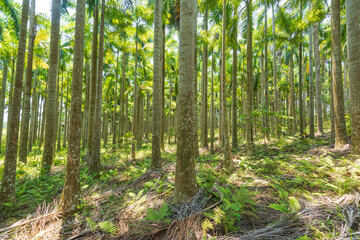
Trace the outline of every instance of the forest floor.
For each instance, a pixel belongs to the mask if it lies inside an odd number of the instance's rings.
[[[213,155],[206,149],[200,149],[200,156],[196,160],[197,181],[199,186],[199,192],[188,202],[174,204],[172,195],[175,176],[176,144],[167,144],[162,154],[163,160],[163,172],[150,171],[151,157],[151,144],[145,140],[142,147],[137,151],[135,161],[130,158],[131,145],[126,145],[120,150],[114,150],[110,144],[102,150],[103,170],[98,178],[87,174],[85,151],[82,153],[81,176],[82,201],[78,211],[71,219],[62,219],[61,213],[56,213],[56,207],[60,197],[65,175],[66,149],[57,151],[51,176],[39,176],[41,164],[41,149],[34,148],[28,159],[28,164],[19,163],[17,173],[16,202],[4,204],[0,213],[0,239],[244,239],[360,239],[360,157],[351,155],[348,147],[338,150],[331,149],[328,135],[314,139],[285,136],[281,139],[272,139],[265,145],[262,139],[257,142],[253,155],[246,157],[244,141],[233,153],[235,168],[232,172],[226,172],[221,169],[222,151],[219,147]],[[0,161],[0,179],[2,176],[4,156]]]

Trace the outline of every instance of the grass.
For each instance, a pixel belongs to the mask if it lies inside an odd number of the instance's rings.
[[[208,150],[201,150],[201,155],[196,160],[197,181],[203,192],[198,194],[197,205],[206,206],[219,202],[217,206],[206,211],[196,221],[203,236],[216,236],[234,233],[239,235],[254,234],[271,223],[278,222],[287,214],[292,215],[294,220],[305,231],[297,231],[302,234],[299,239],[331,239],[340,237],[343,223],[348,217],[344,212],[341,204],[335,204],[336,200],[348,195],[355,196],[360,190],[360,159],[346,151],[338,152],[328,147],[330,143],[328,138],[302,139],[285,135],[282,139],[273,139],[265,145],[262,140],[258,142],[252,155],[245,156],[245,143],[241,141],[239,149],[233,149],[233,158],[236,168],[230,173],[222,171],[219,167],[223,156],[221,149],[217,149],[216,154],[210,154]],[[142,177],[149,173],[151,161],[151,144],[146,140],[141,148],[137,150],[135,160],[130,159],[131,144],[125,144],[121,150],[114,150],[111,145],[101,149],[101,156],[103,169],[98,178],[89,175],[84,157],[87,152],[82,152],[80,176],[83,197],[80,209],[71,223],[67,223],[67,233],[60,231],[60,224],[47,234],[51,236],[69,237],[87,228],[94,229],[88,233],[95,236],[112,235],[127,236],[148,233],[165,226],[176,220],[178,209],[172,200],[176,154],[176,145],[166,145],[162,155],[164,162],[164,173],[149,176],[142,181]],[[46,178],[39,176],[42,150],[35,147],[29,155],[27,164],[18,163],[16,194],[16,202],[5,204],[0,215],[0,226],[6,226],[31,214],[39,214],[40,206],[49,205],[55,206],[60,196],[64,180],[64,167],[66,163],[66,149],[62,149],[56,153],[51,176]],[[301,212],[311,205],[318,211],[324,205],[332,212],[330,219],[307,219],[308,215]],[[359,231],[360,221],[358,215],[346,233]],[[12,232],[12,237],[21,239],[19,233]],[[196,212],[196,203],[187,207]],[[34,236],[26,230],[26,236]],[[0,177],[4,168],[0,166]],[[3,167],[3,155],[0,163]]]

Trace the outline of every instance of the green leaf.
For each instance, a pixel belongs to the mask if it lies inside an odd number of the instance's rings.
[[[290,211],[289,209],[282,205],[278,204],[270,204],[269,207],[275,210],[285,213],[289,213]]]

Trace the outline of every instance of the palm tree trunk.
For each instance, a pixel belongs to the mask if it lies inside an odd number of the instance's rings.
[[[312,39],[313,35],[312,31],[313,27],[311,26],[310,25],[309,34],[309,100],[310,98],[309,105],[309,120],[310,134],[310,138],[314,138],[315,137],[314,122],[314,89],[313,70],[313,46]]]
[[[194,26],[194,39],[195,37],[194,44],[194,57],[193,62],[194,66],[193,71],[194,76],[193,79],[193,116],[194,126],[193,124],[194,132],[193,130],[194,138],[194,152],[195,158],[199,156],[199,151],[198,130],[198,103],[197,98],[198,100],[197,94],[198,90],[197,89],[197,42],[197,21]],[[195,2],[196,15],[195,19],[197,19],[197,2]]]
[[[300,36],[299,53],[299,87],[299,125],[300,137],[303,138],[304,136],[304,127],[303,114],[304,116],[303,110],[304,112],[303,105],[303,92],[302,72],[302,32],[300,32]],[[301,20],[302,18],[302,0],[300,0],[300,10]]]
[[[63,149],[64,147],[65,149],[68,138],[68,113],[69,97],[69,87],[70,83],[68,79],[67,83],[66,92],[66,104],[64,100],[65,106],[65,113],[64,128],[63,145]]]
[[[37,115],[38,101],[38,97],[36,92],[37,80],[37,70],[36,68],[34,75],[34,79],[32,88],[33,88],[32,96],[31,110],[30,118],[31,116],[30,130],[28,138],[28,151],[31,152],[32,150],[32,145],[35,141],[35,132],[37,121]]]
[[[95,119],[94,126],[101,126],[102,106],[102,90],[103,72],[104,50],[104,41],[105,25],[104,21],[105,17],[105,0],[101,0],[101,13],[100,26],[99,49],[98,69],[97,86],[97,94],[95,110]],[[94,127],[93,146],[93,152],[91,156],[91,161],[89,171],[90,169],[90,173],[97,173],[101,168],[100,154],[101,146],[101,127]]]
[[[88,136],[87,142],[88,148],[88,156],[92,156],[93,139],[94,133],[95,111],[97,88],[97,69],[98,55],[97,57],[98,51],[98,6],[95,2],[94,11],[93,30],[92,34],[91,67],[90,93],[89,107],[88,126],[88,132],[87,136]]]
[[[59,209],[66,214],[75,210],[80,198],[80,179],[79,175],[81,139],[81,130],[82,92],[82,85],[83,63],[84,42],[85,28],[85,0],[77,0],[76,11],[75,40],[74,52],[73,75],[70,119],[69,144],[66,168],[66,176],[63,190],[59,206]]]
[[[208,128],[207,124],[208,120],[207,121],[208,115],[207,117],[208,111],[207,95],[208,79],[208,48],[207,43],[204,43],[203,50],[202,72],[202,76],[201,101],[202,99],[201,106],[201,126],[202,144],[203,148],[208,148]],[[208,10],[207,3],[205,7],[204,22],[204,28],[205,34],[207,34],[208,28]]]
[[[120,147],[123,141],[122,139],[123,135],[126,130],[125,126],[126,126],[127,117],[125,120],[125,85],[126,67],[126,52],[123,52],[122,67],[122,77],[121,84],[120,89],[121,87],[120,96],[120,110],[119,129],[119,140],[118,138],[119,147]]]
[[[113,118],[113,122],[112,126],[113,136],[112,143],[114,148],[116,147],[117,135],[117,106],[118,102],[117,98],[118,84],[119,60],[119,53],[117,53],[117,58],[116,73],[115,86],[114,107]]]
[[[0,193],[0,203],[7,202],[13,198],[15,194],[15,185],[17,154],[20,111],[21,100],[22,84],[24,68],[26,45],[27,23],[28,19],[29,5],[29,0],[23,0],[22,7],[21,23],[19,39],[18,52],[16,68],[15,84],[14,93],[14,97],[12,103],[12,109],[10,118],[10,122],[8,122],[9,133],[8,138],[6,145],[5,159],[2,182]]]
[[[231,170],[233,168],[233,164],[231,156],[231,152],[229,132],[229,124],[227,118],[227,108],[226,87],[226,34],[226,0],[223,0],[223,11],[222,32],[222,44],[221,53],[222,51],[221,71],[220,76],[221,74],[221,81],[223,93],[223,104],[222,108],[223,112],[224,134],[225,150],[225,155],[223,163],[223,168],[227,170]]]
[[[87,63],[85,68],[86,73],[86,77],[85,80],[86,80],[85,87],[86,88],[85,93],[85,98],[84,113],[84,117],[82,127],[83,131],[82,142],[82,148],[85,148],[87,143],[88,130],[87,126],[88,127],[89,109],[89,103],[90,87],[90,83],[89,64]]]
[[[252,83],[252,30],[251,21],[250,23],[251,15],[251,0],[248,1],[250,2],[247,2],[247,71],[246,69],[247,74],[246,95],[246,134],[247,152],[250,153],[253,151],[252,140],[251,111],[252,113],[252,90],[253,92]]]
[[[347,0],[346,3],[347,37],[348,43],[348,54],[349,74],[350,96],[351,131],[351,136],[352,152],[356,154],[360,154],[360,110],[359,106],[360,100],[360,41],[359,43],[360,35],[360,31],[359,27],[360,21],[359,15],[360,7],[360,2],[356,0]]]
[[[28,151],[27,151],[29,131],[30,109],[30,102],[32,82],[33,53],[35,37],[36,37],[35,20],[35,0],[32,0],[31,5],[30,17],[29,38],[27,61],[26,78],[24,93],[23,92],[24,97],[22,114],[20,134],[19,158],[19,160],[25,163],[27,162],[27,155]]]
[[[57,105],[56,86],[58,70],[59,52],[59,43],[60,21],[60,16],[61,0],[52,0],[52,12],[51,29],[50,48],[49,67],[48,90],[48,94],[46,108],[47,108],[45,118],[46,116],[45,129],[45,138],[43,155],[42,164],[42,172],[49,174],[53,163],[54,150],[55,142],[56,123],[57,113]]]
[[[234,34],[235,38],[234,40],[235,44],[233,47],[233,52],[232,73],[232,147],[236,149],[238,145],[237,140],[237,100],[238,102],[237,95],[237,50],[238,46],[237,41],[237,19],[235,19],[235,29],[236,29]]]
[[[194,95],[193,90],[194,64],[188,64],[194,62],[195,36],[195,29],[194,25],[196,22],[196,4],[194,0],[180,0],[180,18],[179,49],[179,90],[177,100],[177,127],[178,137],[176,157],[175,184],[175,200],[180,201],[190,199],[197,191],[197,187],[195,171],[194,138],[194,120],[193,103]]]
[[[332,64],[333,86],[334,105],[335,125],[335,148],[342,148],[347,142],[347,137],[345,119],[344,93],[343,86],[341,65],[341,45],[340,22],[340,0],[331,0],[331,34],[332,38],[331,45],[333,60]]]
[[[7,82],[8,68],[5,61],[4,60],[3,65],[2,82],[0,100],[0,153],[1,151],[2,141],[3,125],[5,105],[5,99]]]
[[[61,85],[61,89],[60,106],[59,117],[58,126],[58,137],[57,146],[57,150],[60,151],[61,147],[61,133],[62,119],[62,115],[63,99],[63,90],[64,86],[63,81],[63,72],[62,75]],[[66,122],[66,117],[65,120]],[[65,139],[65,136],[64,137]]]
[[[324,132],[323,130],[322,103],[321,80],[320,69],[320,54],[319,49],[318,28],[318,23],[315,23],[313,27],[314,44],[314,48],[315,68],[315,75],[316,83],[315,81],[316,95],[316,102],[317,122],[317,130],[318,134],[322,135]]]
[[[214,141],[215,123],[215,115],[214,96],[214,74],[215,62],[215,58],[213,48],[212,49],[212,54],[211,52],[212,58],[211,77],[211,123],[210,130],[211,148],[211,153],[214,153]]]

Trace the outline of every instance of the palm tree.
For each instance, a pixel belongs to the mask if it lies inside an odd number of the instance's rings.
[[[88,132],[87,136],[88,136],[87,142],[88,146],[88,155],[92,157],[93,137],[94,133],[95,109],[96,102],[97,76],[97,67],[98,35],[98,5],[96,0],[94,3],[95,4],[93,12],[94,18],[93,23],[92,40],[91,61],[91,65],[90,96],[89,105],[88,128]]]
[[[347,137],[345,119],[344,92],[343,88],[342,73],[341,50],[340,17],[340,0],[331,0],[331,38],[332,60],[333,58],[332,65],[333,87],[334,106],[335,124],[335,148],[342,148],[347,142]]]
[[[27,63],[26,78],[24,96],[21,125],[20,137],[19,156],[19,160],[25,163],[27,162],[27,155],[28,151],[27,150],[28,144],[29,130],[30,108],[30,102],[32,83],[32,77],[33,57],[34,43],[36,35],[35,22],[35,0],[32,0],[31,4],[30,21],[29,35],[28,48]]]
[[[101,126],[102,106],[102,90],[103,72],[104,50],[104,45],[105,23],[105,0],[102,0],[101,5],[101,14],[100,27],[99,48],[98,71],[97,88],[97,92],[95,114],[95,121],[94,126]],[[94,130],[92,155],[91,156],[90,167],[89,169],[91,173],[96,173],[100,170],[101,166],[100,158],[101,142],[101,127],[95,127]]]
[[[59,207],[62,212],[67,213],[75,210],[80,198],[80,181],[79,176],[80,154],[81,126],[82,88],[84,41],[85,27],[85,0],[77,0],[76,11],[75,40],[74,52],[73,71],[72,93],[71,102],[69,141],[66,169],[66,177]]]
[[[205,40],[203,47],[203,57],[202,66],[201,93],[201,136],[202,144],[203,148],[208,148],[208,127],[207,123],[208,115],[208,103],[207,98],[208,92],[207,94],[208,82],[208,45],[206,41]],[[208,1],[207,1],[204,3],[205,5],[203,29],[204,29],[206,36],[208,32]]]
[[[238,53],[237,55],[238,48],[237,37],[238,33],[237,29],[238,25],[238,16],[237,9],[238,8],[234,7],[234,27],[232,42],[233,48],[233,52],[232,73],[232,146],[233,148],[237,148],[238,143],[237,142],[237,130],[238,132],[237,123],[237,100],[238,102],[237,95],[237,67],[238,69],[237,63]]]
[[[360,19],[358,14],[360,10],[360,2],[356,0],[346,0],[346,12],[347,30],[348,52],[349,75],[350,95],[351,99],[350,100],[351,128],[352,126],[351,133],[352,151],[356,154],[360,154],[360,109],[358,104],[360,101],[360,44],[359,40],[360,36],[360,28],[359,30]]]
[[[313,71],[313,46],[312,39],[313,35],[312,30],[313,29],[312,26],[310,26],[309,31],[309,99],[310,97],[309,106],[309,116],[310,138],[314,138],[315,137],[314,126],[314,95],[313,88],[314,90]]]
[[[56,86],[58,70],[59,50],[59,42],[60,20],[61,0],[52,0],[51,34],[50,43],[49,71],[48,84],[48,92],[46,108],[45,135],[44,149],[43,153],[42,166],[42,172],[49,174],[50,172],[53,161],[55,141],[56,124],[57,114],[57,95],[56,97],[57,88]]]
[[[223,165],[223,167],[227,170],[231,170],[233,166],[233,163],[231,157],[231,152],[229,132],[229,124],[227,118],[227,108],[226,87],[226,7],[227,5],[226,0],[223,0],[223,10],[222,33],[221,62],[221,70],[220,70],[222,90],[223,91],[222,95],[223,99],[222,104],[222,109],[224,132],[225,154]]]
[[[249,154],[253,151],[252,138],[252,126],[251,119],[252,105],[253,85],[252,80],[253,82],[252,60],[252,23],[251,18],[252,18],[251,14],[252,14],[251,4],[251,0],[248,0],[246,6],[247,4],[247,60],[247,68],[246,72],[247,76],[246,93],[246,131],[246,146],[248,154]]]
[[[154,42],[153,65],[153,104],[152,127],[152,160],[151,164],[152,168],[156,169],[161,168],[161,150],[160,146],[161,130],[161,101],[162,103],[161,94],[161,57],[160,57],[162,42],[161,34],[162,20],[162,0],[155,0],[154,19]]]
[[[197,187],[195,171],[194,140],[193,111],[193,90],[194,64],[188,64],[194,61],[195,30],[196,16],[196,6],[195,0],[180,0],[180,18],[179,49],[179,78],[177,104],[177,130],[178,136],[176,158],[175,183],[175,199],[179,201],[191,198],[197,191]]]
[[[21,95],[24,66],[26,47],[27,23],[28,19],[29,7],[29,0],[23,0],[22,5],[22,11],[20,33],[19,40],[17,61],[16,68],[15,81],[14,96],[12,102],[12,109],[10,119],[11,120],[8,125],[9,133],[6,144],[5,160],[4,169],[1,188],[0,193],[0,203],[6,202],[14,197],[15,189],[16,166],[18,141],[19,124],[20,116]]]
[[[0,11],[11,18],[14,24],[15,33],[18,35],[20,30],[19,18],[18,13],[12,2],[8,0],[0,0]],[[1,29],[1,25],[0,27]]]
[[[322,104],[321,82],[320,67],[320,54],[319,47],[318,26],[318,22],[316,22],[313,26],[313,34],[314,48],[315,68],[315,82],[316,98],[316,102],[317,122],[317,132],[322,135],[324,133],[323,129]]]
[[[7,82],[8,70],[7,63],[4,59],[3,64],[2,81],[0,99],[0,153],[1,151],[2,135],[4,114],[5,104],[5,99]]]

